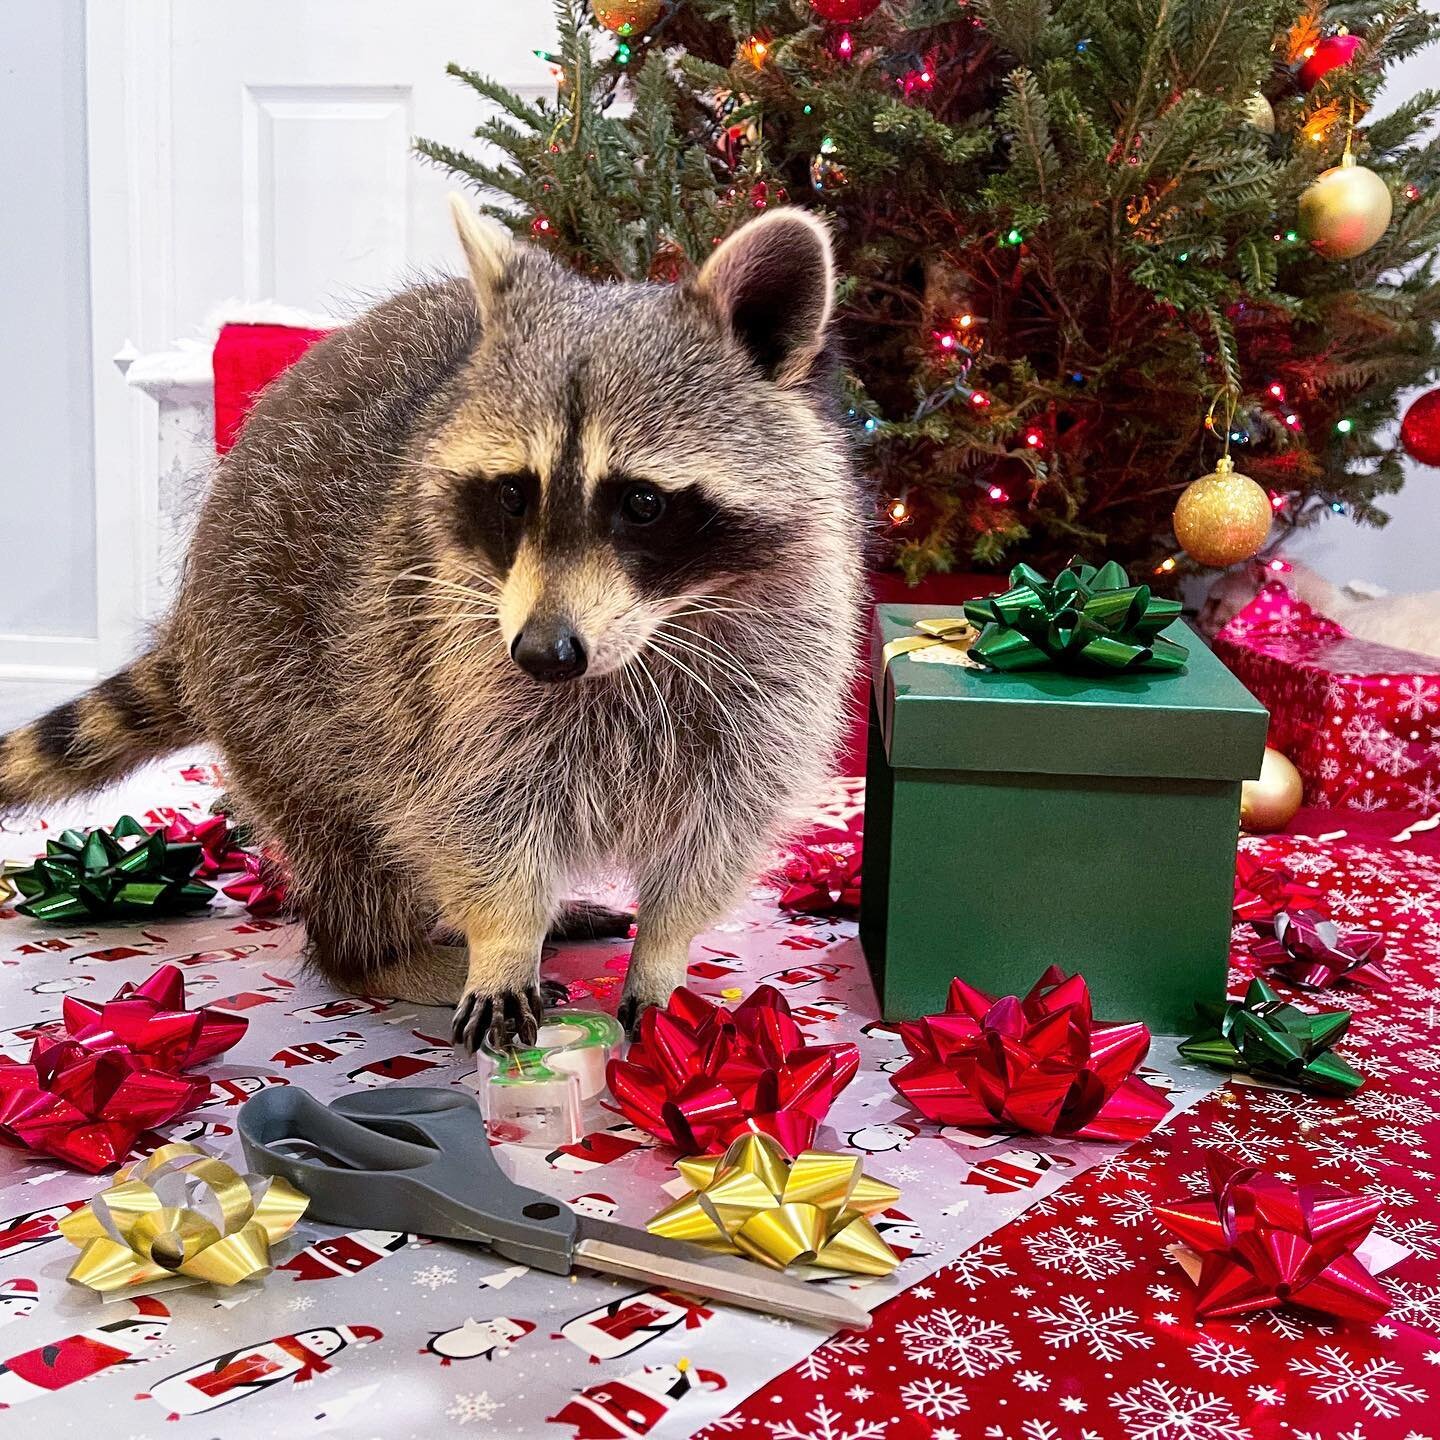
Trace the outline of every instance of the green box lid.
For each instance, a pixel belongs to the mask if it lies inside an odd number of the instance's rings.
[[[894,768],[1237,780],[1258,776],[1268,728],[1268,712],[1182,621],[1162,633],[1190,650],[1186,667],[1179,672],[1136,672],[1104,677],[1041,670],[1003,673],[970,665],[934,663],[899,654],[887,668],[882,651],[890,641],[915,633],[916,621],[959,617],[956,607],[886,604],[875,606],[871,638],[871,668],[878,715],[890,763]]]

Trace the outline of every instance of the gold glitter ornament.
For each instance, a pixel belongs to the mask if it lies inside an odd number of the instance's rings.
[[[594,0],[592,9],[595,20],[605,29],[623,38],[646,32],[659,17],[663,9],[663,0]]]
[[[1293,763],[1278,750],[1268,747],[1264,751],[1260,775],[1257,779],[1242,781],[1241,812],[1241,828],[1253,832],[1268,832],[1283,829],[1299,809],[1303,800],[1303,782],[1300,773]]]
[[[1299,224],[1308,241],[1327,258],[1341,260],[1357,257],[1372,248],[1383,236],[1392,218],[1393,202],[1389,188],[1376,172],[1357,163],[1348,147],[1339,165],[1324,172],[1299,196]]]
[[[1269,533],[1273,512],[1267,492],[1251,478],[1236,471],[1227,453],[1219,458],[1214,471],[1192,482],[1181,495],[1174,511],[1173,526],[1178,541],[1190,557],[1202,565],[1222,569],[1252,557],[1262,548]]]

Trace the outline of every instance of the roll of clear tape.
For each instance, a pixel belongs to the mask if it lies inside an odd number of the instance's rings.
[[[501,1048],[483,1043],[477,1054],[477,1088],[492,1137],[498,1141],[553,1148],[578,1141],[583,1134],[585,1105],[604,1091],[607,1062],[624,1036],[618,1022],[604,1013],[566,1010],[547,1016],[532,1046]]]

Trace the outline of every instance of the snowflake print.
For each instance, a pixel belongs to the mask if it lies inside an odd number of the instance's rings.
[[[1419,784],[1408,784],[1407,787],[1414,801],[1414,808],[1423,814],[1430,815],[1440,809],[1440,779],[1427,774],[1423,776]]]
[[[1132,1156],[1123,1152],[1113,1156],[1094,1167],[1091,1173],[1097,1180],[1106,1181],[1118,1178],[1134,1180],[1143,1179],[1152,1167],[1154,1162]]]
[[[1363,1187],[1363,1193],[1368,1197],[1378,1199],[1385,1209],[1407,1208],[1415,1203],[1414,1195],[1398,1186],[1389,1184],[1370,1184]]]
[[[458,1271],[454,1268],[432,1265],[416,1273],[412,1278],[412,1283],[434,1291],[444,1286],[456,1283]]]
[[[1257,1362],[1244,1347],[1232,1345],[1216,1337],[1205,1337],[1192,1347],[1189,1353],[1199,1367],[1209,1372],[1232,1377],[1248,1374],[1257,1368]]]
[[[1353,1109],[1358,1113],[1372,1119],[1397,1122],[1411,1126],[1425,1126],[1436,1118],[1436,1108],[1418,1096],[1388,1091],[1371,1091],[1361,1090],[1350,1102]]]
[[[1064,1270],[1090,1281],[1103,1279],[1128,1268],[1129,1258],[1119,1243],[1107,1237],[1089,1234],[1063,1226],[1024,1241],[1034,1262],[1042,1268]]]
[[[1417,1403],[1426,1399],[1426,1392],[1414,1384],[1397,1379],[1404,1372],[1397,1362],[1379,1357],[1358,1364],[1336,1345],[1320,1346],[1314,1358],[1292,1359],[1290,1369],[1314,1381],[1311,1392],[1324,1403],[1357,1402],[1376,1418],[1393,1418],[1400,1414],[1403,1405]]]
[[[1386,1280],[1386,1285],[1394,1298],[1388,1317],[1440,1335],[1440,1285],[1428,1286],[1421,1284]]]
[[[291,1312],[301,1312],[311,1309],[315,1302],[314,1297],[307,1295],[301,1295],[292,1298],[286,1302],[285,1309]]]
[[[1422,1218],[1398,1218],[1382,1213],[1376,1223],[1376,1229],[1388,1238],[1406,1247],[1427,1260],[1440,1256],[1440,1228],[1432,1221]]]
[[[900,1398],[907,1407],[928,1418],[940,1420],[954,1417],[969,1408],[968,1400],[961,1387],[950,1382],[927,1377],[901,1386],[899,1392]]]
[[[498,1409],[503,1408],[503,1402],[491,1398],[485,1390],[471,1394],[457,1394],[445,1414],[462,1426],[472,1422],[492,1419]]]
[[[1149,1192],[1134,1187],[1118,1193],[1101,1195],[1101,1200],[1112,1212],[1110,1218],[1118,1228],[1132,1228],[1152,1221],[1153,1198]]]
[[[1005,1326],[997,1322],[987,1322],[964,1316],[954,1309],[941,1308],[925,1319],[903,1322],[897,1328],[906,1356],[917,1363],[932,1364],[951,1369],[968,1378],[974,1378],[1017,1359],[1018,1355]]]
[[[1418,723],[1432,713],[1440,712],[1440,683],[1433,683],[1422,676],[1414,676],[1402,682],[1398,687],[1394,698],[1399,713]]]
[[[1194,1143],[1198,1149],[1228,1151],[1247,1163],[1267,1164],[1271,1153],[1284,1150],[1286,1141],[1280,1137],[1268,1134],[1261,1130],[1249,1128],[1242,1130],[1233,1120],[1220,1120],[1195,1136]]]
[[[1046,1217],[1056,1214],[1061,1208],[1073,1208],[1083,1204],[1083,1197],[1066,1188],[1052,1193],[1034,1204],[1030,1209],[1030,1213],[1038,1217]]]
[[[1374,1135],[1385,1143],[1409,1147],[1421,1145],[1423,1137],[1420,1131],[1402,1126],[1384,1125],[1375,1127]],[[1436,1052],[1433,1068],[1440,1069],[1440,1052]],[[1367,1058],[1367,1067],[1373,1069],[1373,1065]]]
[[[1330,1169],[1352,1167],[1361,1175],[1372,1177],[1376,1174],[1381,1162],[1378,1147],[1358,1144],[1343,1136],[1317,1137],[1306,1142],[1315,1157],[1315,1166],[1320,1169]]]
[[[1048,1389],[1051,1381],[1043,1372],[1031,1370],[1017,1371],[1014,1380],[1017,1388],[1028,1393],[1039,1393]]]
[[[859,1335],[839,1335],[815,1350],[803,1360],[797,1368],[806,1379],[815,1380],[828,1378],[835,1366],[843,1364],[847,1374],[857,1374],[863,1372],[863,1365],[848,1364],[847,1360],[865,1353],[869,1348],[869,1340]]]
[[[1128,1435],[1135,1440],[1249,1440],[1249,1434],[1220,1396],[1205,1393],[1152,1378],[1113,1398],[1113,1405]]]
[[[964,1289],[975,1290],[981,1288],[988,1278],[1013,1275],[1011,1267],[999,1259],[1001,1248],[993,1244],[980,1244],[963,1253],[948,1268],[948,1272]]]
[[[1042,1340],[1056,1349],[1068,1349],[1074,1345],[1082,1345],[1097,1359],[1112,1361],[1121,1358],[1125,1347],[1143,1349],[1153,1345],[1153,1338],[1135,1327],[1138,1319],[1133,1311],[1115,1306],[1099,1312],[1087,1297],[1068,1295],[1061,1297],[1057,1308],[1033,1307],[1028,1311],[1031,1319],[1050,1328],[1041,1331]]]
[[[858,1420],[848,1426],[839,1412],[821,1401],[803,1417],[800,1424],[790,1420],[769,1423],[773,1440],[882,1440],[889,1422],[877,1420]],[[811,1427],[802,1430],[801,1425]]]

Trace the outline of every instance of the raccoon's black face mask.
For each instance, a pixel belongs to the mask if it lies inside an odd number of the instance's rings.
[[[594,284],[562,270],[546,255],[485,227],[458,205],[457,218],[481,313],[482,335],[463,379],[464,392],[430,452],[435,468],[452,479],[443,495],[451,546],[492,582],[504,644],[519,668],[538,680],[559,681],[614,672],[650,645],[685,642],[666,630],[678,613],[732,606],[749,579],[804,560],[817,544],[849,543],[826,522],[850,473],[828,418],[822,370],[834,278],[828,236],[804,211],[771,211],[722,243],[693,282],[672,286]]]

